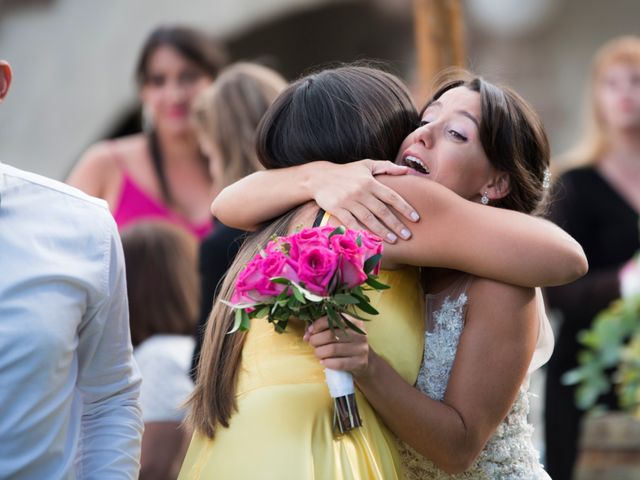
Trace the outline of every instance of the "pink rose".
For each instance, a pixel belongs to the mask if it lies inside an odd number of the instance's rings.
[[[327,247],[319,246],[314,246],[300,251],[300,256],[298,260],[298,277],[306,289],[318,295],[325,296],[329,295],[328,287],[338,267],[338,256]]]
[[[383,244],[381,239],[377,236],[367,231],[363,230],[364,231],[355,232],[357,236],[360,236],[365,261],[374,256],[382,253],[383,249]],[[374,268],[371,273],[375,275],[379,274],[380,266],[380,261]]]
[[[363,269],[364,263],[364,257],[362,248],[358,246],[354,237],[346,235],[335,235],[330,238],[331,247],[336,254],[340,256],[339,265],[342,285],[351,288],[360,285],[366,281],[367,277]]]
[[[267,255],[262,261],[260,265],[260,270],[265,278],[270,279],[276,277],[283,277],[296,283],[299,281],[296,271],[297,269],[297,263],[291,259],[280,250],[275,250],[268,253]]]
[[[259,255],[250,261],[240,273],[236,281],[235,288],[231,301],[233,304],[246,303],[256,304],[265,302],[271,298],[280,294],[287,286],[275,283],[270,280],[274,275],[268,275],[276,272],[284,270],[283,263],[275,251],[264,258]],[[286,259],[286,258],[280,251],[280,255]]]
[[[325,226],[325,227],[306,228],[297,233],[291,235],[285,239],[290,246],[289,255],[293,260],[297,260],[302,252],[306,249],[314,247],[328,247],[328,236],[334,228]]]

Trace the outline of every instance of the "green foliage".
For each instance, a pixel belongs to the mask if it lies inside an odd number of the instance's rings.
[[[245,308],[236,308],[235,313],[235,320],[232,328],[228,333],[248,330],[250,326],[250,320],[254,318],[265,318],[274,325],[275,330],[280,333],[284,332],[290,319],[297,318],[307,323],[311,323],[322,316],[327,316],[332,330],[337,328],[343,330],[350,329],[362,334],[366,334],[350,320],[346,315],[365,321],[369,321],[361,314],[375,315],[379,313],[371,304],[365,291],[388,289],[388,286],[378,281],[376,276],[369,274],[365,285],[342,290],[328,297],[319,296],[307,290],[303,283],[297,284],[285,278],[274,278],[270,281],[289,287],[268,303],[257,305],[248,313]]]
[[[628,298],[616,300],[606,309],[597,315],[590,329],[580,332],[577,340],[584,346],[578,356],[578,367],[565,373],[562,380],[566,385],[576,385],[576,405],[582,409],[591,409],[595,407],[599,397],[614,388],[618,397],[621,408],[640,415],[640,295]]]

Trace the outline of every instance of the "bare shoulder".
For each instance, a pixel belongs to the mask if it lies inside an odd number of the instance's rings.
[[[504,308],[510,305],[522,305],[534,301],[535,297],[535,288],[521,287],[486,278],[475,278],[471,284],[469,291],[469,296],[478,302],[493,305],[497,308]]]
[[[141,135],[134,135],[115,140],[106,140],[98,142],[88,148],[79,161],[74,171],[78,169],[88,172],[94,172],[102,174],[107,174],[113,171],[118,171],[127,166],[132,160],[139,157],[146,147],[146,139]]]
[[[534,327],[537,318],[535,288],[521,287],[485,278],[475,278],[468,290],[469,302],[469,320],[480,316],[483,322],[497,323],[515,332]]]

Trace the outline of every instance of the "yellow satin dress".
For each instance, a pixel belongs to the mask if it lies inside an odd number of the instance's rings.
[[[395,437],[386,427],[362,394],[356,390],[356,397],[363,426],[341,435],[333,431],[333,403],[325,382],[323,370],[310,346],[303,341],[304,323],[291,321],[284,334],[276,333],[268,321],[253,320],[243,350],[237,395],[238,411],[232,416],[229,428],[220,428],[213,440],[196,432],[192,439],[178,480],[197,479],[220,480],[400,480],[404,477]],[[380,272],[380,280],[392,287],[388,290],[369,293],[371,303],[379,312],[366,326],[370,344],[410,385],[415,383],[423,355],[424,335],[423,304],[418,269],[408,268]]]

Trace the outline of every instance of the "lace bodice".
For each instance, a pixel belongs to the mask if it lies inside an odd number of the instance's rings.
[[[492,479],[513,480],[550,479],[538,461],[538,454],[531,441],[533,427],[527,421],[529,406],[528,399],[528,380],[520,389],[518,396],[509,413],[494,433],[479,456],[470,469],[461,474],[449,475],[409,446],[401,441],[400,450],[408,480],[429,479],[475,479]],[[437,295],[426,295],[427,317],[427,330],[425,334],[425,348],[423,361],[416,384],[418,389],[433,399],[442,400],[445,394],[461,333],[464,327],[464,312],[468,300],[466,292],[468,282],[454,290]]]

